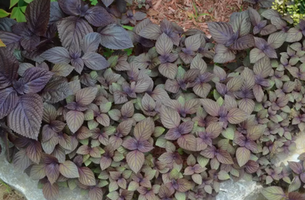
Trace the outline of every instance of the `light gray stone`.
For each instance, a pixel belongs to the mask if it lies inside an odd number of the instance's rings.
[[[220,192],[218,196],[217,194],[216,200],[257,200],[252,198],[252,196],[258,196],[262,187],[262,186],[257,184],[256,182],[252,181],[241,180],[234,183],[233,179],[220,184]],[[258,200],[264,200],[266,199],[262,198]]]
[[[38,181],[33,180],[26,174],[17,169],[10,163],[6,160],[5,152],[3,150],[0,156],[0,179],[2,180],[9,185],[20,192],[25,196],[27,200],[45,200],[41,189],[38,188]],[[59,196],[60,195],[58,199],[63,200],[88,200],[88,195],[86,194],[81,194],[80,190],[76,189],[72,191],[70,189],[66,188],[62,188],[61,187]],[[2,142],[0,138],[0,142],[2,145]]]

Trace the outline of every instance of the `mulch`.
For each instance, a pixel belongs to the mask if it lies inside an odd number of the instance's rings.
[[[145,9],[141,10],[146,13],[151,20],[153,22],[158,24],[165,18],[171,21],[173,21],[186,30],[193,28],[196,28],[204,31],[208,36],[209,34],[208,28],[206,23],[211,21],[218,22],[218,21],[225,22],[229,21],[230,15],[234,12],[245,10],[249,7],[249,4],[244,2],[241,0],[151,0],[152,7]]]

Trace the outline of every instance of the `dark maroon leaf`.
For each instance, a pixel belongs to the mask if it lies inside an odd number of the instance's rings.
[[[46,102],[51,103],[56,103],[64,99],[68,96],[73,94],[71,89],[66,78],[62,77],[53,77],[45,87],[42,92],[42,96]]]
[[[5,48],[0,48],[0,89],[6,88],[7,87],[11,85],[13,80],[15,80],[18,76],[17,72],[18,70],[18,62],[14,56],[11,51],[5,50]]]
[[[5,88],[7,89],[0,90],[0,119],[4,118],[6,116],[14,109],[17,104],[19,100],[19,98],[17,95],[16,91],[11,87],[9,88]]]
[[[71,59],[69,54],[68,50],[62,47],[54,47],[50,49],[41,54],[40,56],[46,60],[50,62],[55,64],[58,63],[69,63]]]
[[[87,23],[84,19],[73,16],[71,16],[61,20],[57,25],[59,37],[61,39],[62,45],[62,46],[66,48],[70,48],[72,44],[79,48],[81,42],[84,37],[84,36],[93,31],[92,27]]]
[[[46,0],[35,0],[29,4],[26,9],[25,14],[27,24],[30,30],[38,36],[44,36],[47,30],[49,22],[50,16],[50,1]]]
[[[37,93],[41,91],[52,77],[53,73],[48,71],[41,68],[35,67],[33,67],[26,70],[22,78],[18,80],[22,85],[23,83],[23,92],[26,93]]]
[[[83,61],[86,66],[87,67],[93,70],[101,70],[106,69],[110,65],[106,59],[101,55],[97,53],[91,52],[87,52],[82,58]]]
[[[128,33],[125,29],[118,25],[114,24],[111,24],[109,25],[100,31],[101,36],[102,34],[101,45],[103,46],[110,49],[127,49],[133,47],[133,46],[132,42]]]
[[[43,104],[42,99],[39,95],[35,94],[27,94],[20,97],[19,102],[14,110],[9,114],[8,119],[8,124],[10,128],[19,134],[20,134],[26,137],[37,140],[42,120],[43,110]]]
[[[79,15],[81,14],[81,10],[80,9],[82,6],[82,1],[80,0],[58,0],[59,5],[62,10],[65,14],[78,16]]]
[[[107,11],[107,10],[100,6],[96,6],[92,7],[86,11],[84,18],[88,20],[87,21],[94,26],[99,27],[103,27],[109,24],[114,23],[114,19],[112,17]]]

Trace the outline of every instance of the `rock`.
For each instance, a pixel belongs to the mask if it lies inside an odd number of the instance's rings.
[[[241,180],[234,183],[233,180],[229,180],[220,184],[220,192],[218,196],[217,194],[216,200],[261,200],[265,200],[265,198],[259,196],[262,186],[257,184],[255,181],[251,181]],[[261,197],[257,199],[256,198],[256,197]]]
[[[23,194],[27,200],[43,200],[45,199],[43,195],[42,190],[37,187],[38,185],[38,181],[33,180],[26,174],[17,169],[10,163],[6,160],[5,152],[5,149],[1,149],[3,150],[0,155],[0,179],[2,180],[16,190]],[[85,194],[81,194],[81,190],[77,189],[76,189],[72,191],[66,188],[61,188],[60,193],[60,195],[58,199],[65,200],[88,200],[88,196]],[[1,145],[3,144],[1,138],[0,141]]]

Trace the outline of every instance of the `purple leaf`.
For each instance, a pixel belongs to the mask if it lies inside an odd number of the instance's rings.
[[[299,175],[303,172],[303,168],[301,164],[300,163],[291,161],[292,162],[288,162],[288,164],[291,170],[295,173]]]
[[[13,111],[9,114],[8,119],[8,124],[11,129],[19,134],[32,139],[37,140],[42,120],[43,110],[43,104],[42,99],[39,95],[35,94],[27,94],[22,96],[21,96],[17,105]]]
[[[101,35],[99,33],[93,32],[94,33],[90,33],[86,35],[83,39],[81,44],[81,48],[84,53],[91,52],[96,52],[99,46],[101,39]]]
[[[230,24],[222,22],[211,22],[213,23],[208,23],[208,27],[211,34],[213,38],[217,43],[225,45],[225,44],[229,42],[229,41],[232,37],[234,33],[233,34],[233,30]]]
[[[101,36],[102,34],[101,45],[107,48],[116,50],[119,49],[127,49],[133,47],[133,44],[131,39],[128,33],[125,29],[118,25],[114,24],[111,24],[109,25],[100,31]]]
[[[37,180],[42,179],[46,176],[45,169],[45,164],[41,164],[37,165],[34,165],[31,167],[30,176],[32,179]]]
[[[220,108],[219,104],[216,102],[212,100],[208,99],[201,99],[201,104],[202,104],[205,111],[212,116],[217,117],[215,116],[219,116],[218,115]]]
[[[159,67],[158,68],[160,73],[164,76],[170,79],[174,79],[177,73],[178,69],[176,64],[170,63],[166,63],[159,65]]]
[[[106,7],[108,7],[112,4],[114,0],[102,0],[102,1]]]
[[[60,164],[59,167],[59,172],[64,176],[67,178],[78,178],[79,176],[79,174],[77,166],[72,162],[68,160],[66,161],[65,162]]]
[[[154,147],[153,146],[150,142],[143,140],[145,141],[138,141],[138,150],[144,153],[150,152]]]
[[[105,127],[108,127],[110,124],[110,119],[108,115],[106,114],[100,114],[100,115],[96,117],[96,121],[98,122]]]
[[[53,73],[48,71],[41,68],[35,67],[33,67],[26,70],[22,78],[17,81],[23,84],[23,92],[26,93],[37,93],[41,91],[49,81],[51,78],[53,74]]]
[[[171,52],[173,48],[173,43],[171,39],[164,33],[162,34],[161,35],[156,42],[156,51],[161,55],[166,55],[170,53],[171,53]]]
[[[238,124],[246,120],[248,116],[248,114],[244,111],[240,109],[236,108],[234,108],[230,110],[228,114],[228,121],[232,124]]]
[[[21,150],[17,152],[14,156],[13,161],[14,166],[18,169],[22,171],[24,171],[26,169],[32,164],[30,159],[29,158],[26,153],[26,150],[22,149]]]
[[[90,199],[91,200],[99,200],[104,198],[104,194],[102,188],[96,187],[92,188],[91,188],[88,193],[88,195]]]
[[[96,185],[96,180],[94,174],[90,168],[86,167],[80,167],[79,169],[78,167],[79,179],[80,183],[81,183],[87,186],[92,186]]]
[[[93,102],[93,101],[96,97],[98,90],[96,87],[89,87],[82,89],[77,92],[75,98],[76,96],[76,102],[81,105],[84,106],[86,106]]]
[[[112,17],[107,11],[107,10],[100,6],[94,6],[92,7],[86,11],[85,16],[84,16],[91,25],[98,27],[103,27],[107,25],[115,22],[115,21]]]
[[[83,61],[86,66],[87,67],[93,70],[101,70],[106,69],[110,65],[106,59],[101,55],[97,53],[91,52],[87,52],[82,58]]]
[[[148,39],[155,40],[159,39],[158,38],[162,33],[159,26],[155,24],[150,23],[148,24],[141,30],[140,30],[138,34],[142,37]]]
[[[66,77],[73,71],[74,67],[71,66],[71,65],[64,63],[58,63],[60,64],[55,64],[52,69],[51,72],[55,73],[54,74],[54,75]]]
[[[233,160],[230,154],[228,153],[230,152],[225,151],[220,149],[216,155],[217,160],[221,163],[226,164],[234,164]]]
[[[179,138],[177,142],[178,142],[178,145],[182,148],[186,150],[193,151],[197,151],[197,140],[195,136],[190,134],[186,135],[184,135]]]
[[[27,155],[34,163],[39,164],[40,162],[40,161],[42,154],[42,148],[40,142],[34,141],[33,143],[32,141],[26,149],[26,153]]]
[[[84,121],[84,114],[82,112],[76,111],[70,111],[66,114],[66,118],[67,124],[72,133],[75,133],[82,125]]]
[[[6,88],[6,87],[10,86],[12,81],[16,79],[17,79],[18,75],[17,73],[18,69],[18,62],[14,56],[11,51],[6,50],[3,48],[1,48],[0,51],[0,89]]]
[[[50,62],[55,64],[58,63],[69,63],[71,59],[69,53],[67,49],[62,47],[54,47],[50,49],[41,54],[40,56],[44,59]]]
[[[57,180],[60,174],[59,169],[59,165],[54,163],[50,163],[52,164],[48,164],[45,168],[46,175],[51,184],[54,184]]]
[[[250,151],[244,147],[240,147],[238,148],[237,148],[236,152],[236,156],[238,164],[240,167],[244,166],[248,161],[250,159],[250,155],[251,155]]]
[[[134,134],[135,138],[139,141],[148,140],[151,136],[154,131],[155,127],[154,124],[154,120],[153,122],[152,118],[147,118],[141,121],[137,124],[136,125],[134,129]]]
[[[255,63],[261,59],[266,56],[264,52],[261,50],[257,48],[253,48],[250,52],[250,61],[251,63]]]
[[[251,174],[256,172],[259,168],[260,167],[258,163],[256,161],[250,160],[246,163],[245,168],[246,172]]]
[[[50,23],[55,23],[60,20],[64,17],[65,17],[64,14],[60,8],[58,2],[51,2],[50,13]]]
[[[59,193],[59,188],[57,184],[53,184],[49,182],[48,182],[44,184],[43,187],[42,191],[44,196],[47,200],[53,200],[58,199]]]
[[[9,88],[5,88],[7,89],[0,90],[0,119],[1,119],[8,115],[16,106],[19,100],[19,98],[17,95],[16,91],[11,87]]]
[[[56,103],[64,99],[70,95],[72,95],[72,91],[68,83],[66,78],[62,77],[53,77],[45,87],[42,92],[42,96],[46,102],[51,103]]]
[[[132,138],[127,138],[122,144],[123,147],[129,150],[134,150],[138,149],[138,141],[136,139]]]
[[[137,150],[130,152],[126,155],[126,160],[128,165],[133,172],[138,173],[142,167],[144,163],[145,159],[144,154],[141,152]]]
[[[81,9],[80,9],[82,6],[82,1],[80,0],[58,0],[59,5],[61,9],[65,14],[69,15],[73,15],[77,16],[81,14]]]
[[[46,0],[35,0],[29,4],[26,8],[25,15],[27,23],[28,26],[31,31],[32,32],[39,36],[45,36],[48,26],[50,17],[50,1]]]
[[[102,156],[100,162],[100,166],[101,170],[104,170],[108,168],[108,166],[109,168],[112,162],[112,159],[108,157]]]
[[[243,36],[239,38],[232,44],[231,49],[238,50],[242,50],[247,49],[254,46],[254,39],[252,35],[248,34],[248,35]]]
[[[178,127],[180,124],[180,117],[179,113],[171,108],[164,106],[162,106],[160,112],[161,121],[164,127],[168,128],[169,129]]]
[[[80,44],[85,35],[93,31],[92,27],[83,19],[74,16],[70,16],[61,20],[57,25],[59,37],[61,39],[62,45],[63,47],[68,48],[73,45],[76,45],[76,47],[80,47]]]
[[[201,42],[200,41],[200,34],[195,34],[197,35],[190,36],[185,39],[185,45],[187,49],[193,51],[197,51],[200,47]]]

